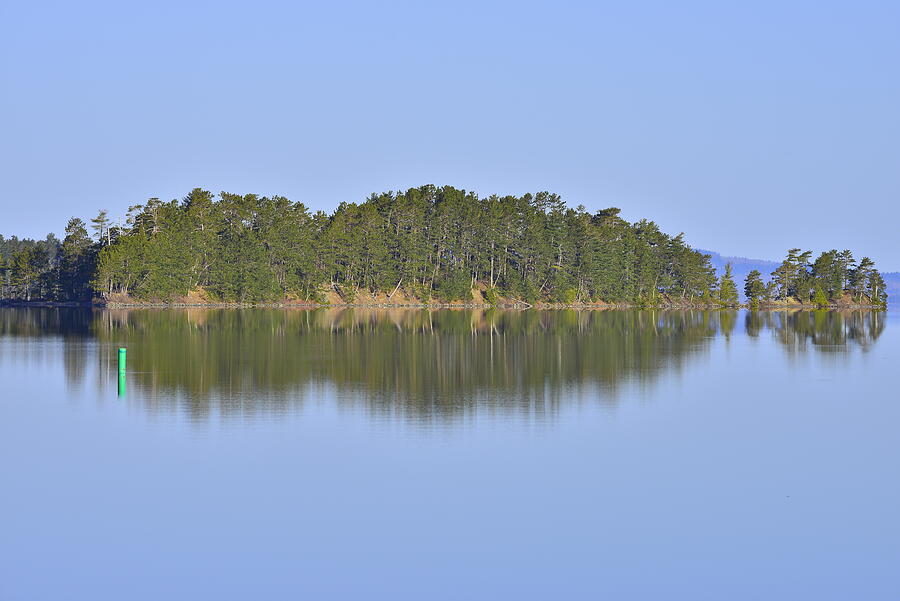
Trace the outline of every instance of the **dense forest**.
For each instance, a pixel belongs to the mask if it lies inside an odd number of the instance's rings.
[[[84,301],[115,298],[157,301],[184,299],[191,293],[211,302],[354,302],[360,293],[380,294],[384,303],[403,297],[424,302],[473,301],[494,304],[514,301],[570,304],[603,302],[639,305],[736,306],[740,296],[729,266],[718,276],[707,255],[692,249],[681,234],[669,236],[650,220],[628,223],[615,207],[588,214],[583,207],[570,208],[554,193],[480,197],[464,190],[429,185],[397,193],[374,194],[362,203],[343,203],[331,214],[310,211],[304,205],[278,196],[219,194],[196,189],[182,199],[165,202],[155,198],[130,208],[123,222],[113,222],[104,210],[88,223],[74,217],[68,222],[62,242],[51,234],[43,241],[0,238],[0,298],[10,300]],[[849,251],[827,251],[813,261],[811,252],[792,249],[782,265],[766,281],[758,271],[749,275],[743,289],[751,305],[786,302],[825,306],[849,298],[859,303],[882,304],[887,301],[884,282],[868,256],[857,263]]]

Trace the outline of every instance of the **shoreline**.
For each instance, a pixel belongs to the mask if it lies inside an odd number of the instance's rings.
[[[0,308],[81,308],[104,309],[246,309],[253,308],[314,310],[315,309],[452,309],[469,310],[478,309],[515,310],[519,311],[530,310],[701,310],[752,310],[747,302],[731,306],[719,306],[695,304],[669,304],[647,305],[627,303],[558,304],[554,303],[499,303],[495,304],[479,303],[321,303],[285,302],[231,303],[195,302],[134,302],[130,303],[95,301],[76,302],[68,301],[0,301]],[[874,311],[887,311],[887,306],[846,304],[832,305],[822,309],[812,304],[786,303],[768,303],[759,305],[758,311],[820,310],[825,311],[869,310]]]

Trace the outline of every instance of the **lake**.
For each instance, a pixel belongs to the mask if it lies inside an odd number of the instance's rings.
[[[311,599],[728,599],[897,600],[900,596],[900,484],[898,478],[900,408],[893,371],[900,365],[900,324],[896,313],[845,312],[285,310],[116,310],[4,308],[0,318],[0,600]],[[127,347],[127,389],[118,396],[117,348]]]

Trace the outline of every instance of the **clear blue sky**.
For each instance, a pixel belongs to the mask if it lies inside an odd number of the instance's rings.
[[[0,11],[0,180],[3,184],[0,233],[34,236],[61,231],[68,216],[92,217],[100,207],[116,215],[149,197],[180,198],[192,188],[285,195],[318,210],[365,198],[369,193],[430,183],[454,185],[484,194],[553,190],[573,205],[622,207],[626,219],[653,218],[668,232],[685,231],[692,245],[737,255],[777,259],[792,245],[819,250],[836,246],[872,256],[884,270],[900,270],[900,245],[896,243],[900,190],[900,2],[792,2],[391,3],[155,2],[3,2]]]

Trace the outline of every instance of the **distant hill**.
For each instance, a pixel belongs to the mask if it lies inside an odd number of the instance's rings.
[[[720,276],[723,272],[727,263],[731,263],[733,270],[733,276],[738,288],[742,301],[746,300],[743,293],[743,283],[750,271],[755,269],[761,272],[765,281],[769,281],[771,272],[775,270],[781,262],[759,259],[754,259],[743,257],[725,256],[719,253],[713,251],[702,249],[696,249],[700,252],[710,255],[712,265]]]
[[[777,261],[731,256],[725,256],[713,251],[701,249],[697,249],[699,252],[710,255],[712,265],[718,270],[723,270],[726,263],[731,263],[736,274],[740,271],[745,274],[754,269],[758,269],[762,274],[767,275],[781,264]]]
[[[726,263],[732,263],[734,278],[741,295],[741,299],[745,300],[743,293],[743,283],[749,272],[755,269],[761,272],[765,281],[769,280],[772,272],[780,265],[780,261],[775,261],[742,257],[726,256],[710,250],[696,249],[700,252],[711,255],[711,263],[719,275],[723,274]],[[900,306],[900,272],[884,272],[882,275],[886,284],[889,297],[888,301],[891,306]]]
[[[888,304],[892,306],[900,306],[900,272],[886,272],[882,274],[886,284],[888,295]]]

